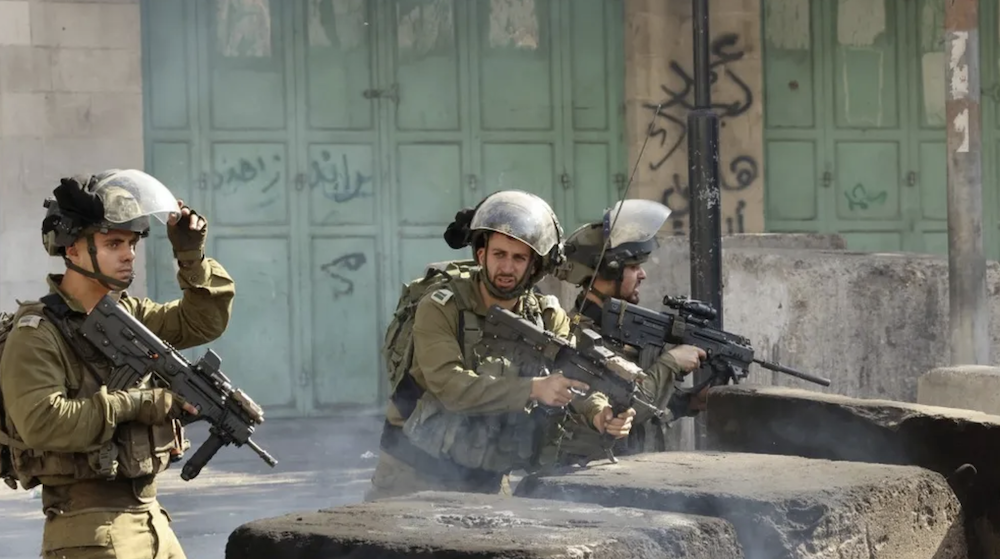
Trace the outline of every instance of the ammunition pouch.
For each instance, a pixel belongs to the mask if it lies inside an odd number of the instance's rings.
[[[429,393],[425,393],[417,405],[413,413],[404,424],[402,430],[412,445],[436,459],[445,459],[466,468],[478,469],[505,474],[513,470],[533,468],[539,445],[546,433],[547,417],[541,410],[474,415],[449,412]]]

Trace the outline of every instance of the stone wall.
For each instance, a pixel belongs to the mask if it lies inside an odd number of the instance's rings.
[[[42,201],[58,183],[59,177],[114,167],[143,168],[143,137],[140,11],[138,0],[70,1],[0,0],[0,256],[0,309],[13,310],[16,299],[34,298],[45,293],[45,271],[62,271],[62,261],[47,257],[41,245],[40,226],[44,213]],[[145,293],[145,263],[140,250],[134,293]]]

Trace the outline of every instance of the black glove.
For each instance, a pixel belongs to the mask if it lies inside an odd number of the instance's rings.
[[[207,232],[207,220],[202,217],[205,222],[204,226],[199,229],[192,230],[190,226],[192,221],[200,216],[191,208],[184,206],[190,213],[181,217],[175,224],[167,226],[167,235],[172,245],[175,258],[180,261],[194,261],[203,259]]]

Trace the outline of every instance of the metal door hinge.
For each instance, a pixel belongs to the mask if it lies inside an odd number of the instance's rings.
[[[832,172],[828,171],[825,171],[822,177],[822,186],[825,188],[829,188],[832,182],[833,178]]]
[[[906,181],[907,186],[912,187],[917,184],[917,172],[911,171],[907,174]]]
[[[569,189],[572,187],[572,183],[570,177],[567,173],[563,173],[560,177],[560,181],[564,189]]]

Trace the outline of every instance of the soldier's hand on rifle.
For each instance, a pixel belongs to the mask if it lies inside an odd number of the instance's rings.
[[[700,348],[690,345],[679,345],[667,351],[676,361],[683,371],[690,372],[701,366],[701,361],[707,357],[706,352]]]
[[[616,417],[613,416],[613,411],[610,406],[606,406],[592,418],[592,422],[596,430],[602,434],[607,433],[618,439],[625,437],[629,434],[636,411],[630,408]]]
[[[148,425],[164,425],[168,420],[178,418],[185,412],[197,416],[198,410],[179,396],[167,390],[160,388],[152,389],[130,390],[128,392],[136,403],[138,409],[135,420]]]
[[[565,378],[562,374],[557,373],[544,377],[532,379],[532,384],[529,399],[536,401],[548,406],[559,407],[567,405],[577,396],[571,389],[575,389],[584,392],[589,391],[589,386],[582,382]]]

